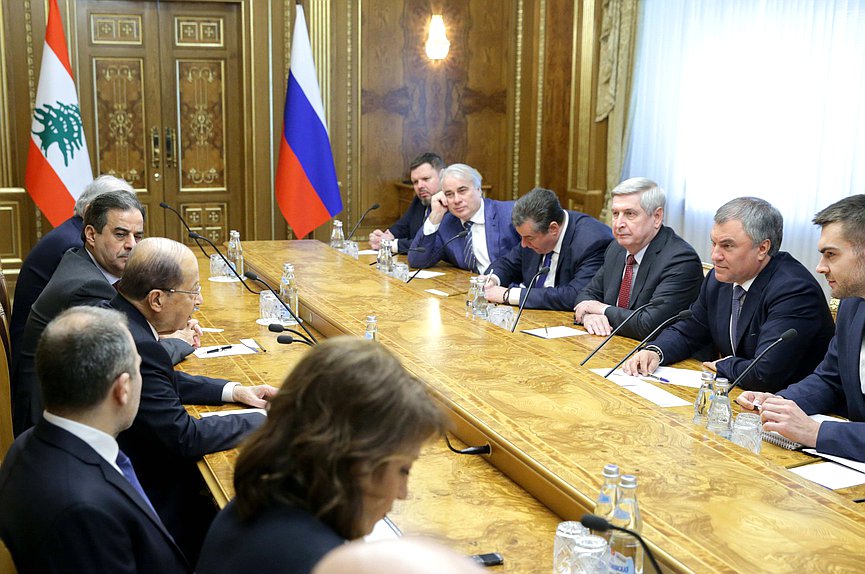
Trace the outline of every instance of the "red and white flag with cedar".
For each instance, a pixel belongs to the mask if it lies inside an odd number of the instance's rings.
[[[73,215],[74,203],[84,188],[93,178],[80,109],[57,0],[50,0],[48,20],[40,74],[34,110],[25,178],[25,186],[32,199],[50,222],[55,227]]]

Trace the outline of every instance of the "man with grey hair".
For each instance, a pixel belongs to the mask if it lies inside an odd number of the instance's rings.
[[[485,298],[490,302],[517,305],[524,304],[528,308],[560,310],[571,310],[578,291],[589,282],[602,263],[604,251],[612,239],[609,227],[588,215],[575,211],[563,210],[554,191],[542,188],[535,188],[515,202],[512,212],[512,223],[521,238],[521,244],[514,247],[505,255],[494,260],[486,272]],[[528,289],[530,282],[540,272],[532,291]]]
[[[142,390],[139,411],[132,426],[118,437],[119,443],[134,461],[139,478],[154,507],[189,559],[194,563],[197,559],[202,541],[216,510],[209,495],[201,495],[205,488],[196,464],[203,455],[235,447],[245,435],[262,424],[266,416],[256,412],[226,416],[196,418],[189,415],[182,404],[219,405],[233,401],[262,409],[277,390],[269,385],[244,386],[237,382],[192,375],[174,370],[170,357],[159,341],[158,335],[172,332],[186,324],[196,306],[203,304],[197,259],[190,249],[181,243],[165,238],[149,238],[141,241],[132,251],[116,295],[109,305],[124,314],[141,359]]]
[[[75,307],[62,312],[47,326],[39,343],[36,360],[46,408],[42,421],[15,440],[0,469],[0,536],[9,549],[18,572],[101,572],[184,573],[192,569],[144,494],[128,457],[118,446],[116,435],[131,425],[138,409],[141,386],[140,361],[124,317],[116,311],[92,307]]]
[[[71,248],[81,248],[83,244],[82,235],[84,214],[91,201],[103,193],[111,191],[124,191],[134,196],[134,190],[125,180],[109,175],[101,175],[86,186],[75,203],[73,216],[44,235],[31,250],[22,264],[15,287],[13,307],[10,324],[10,339],[12,343],[12,353],[10,369],[14,371],[20,352],[20,345],[28,315],[32,306],[51,278],[65,253]]]
[[[477,170],[465,164],[452,164],[443,170],[440,179],[442,189],[431,198],[430,214],[415,237],[408,254],[408,263],[414,267],[430,267],[443,260],[457,267],[477,273],[485,270],[492,261],[503,255],[519,243],[519,236],[511,223],[512,203],[482,198],[482,176]],[[464,231],[464,237],[456,237]]]
[[[865,352],[865,244],[865,195],[860,194],[844,198],[817,213],[813,221],[822,228],[818,248],[822,256],[816,270],[826,277],[833,296],[842,300],[837,315],[837,331],[823,360],[813,373],[775,395],[768,393],[745,391],[736,400],[744,407],[761,411],[764,430],[776,432],[807,447],[814,447],[820,452],[865,462]],[[847,417],[850,421],[815,421],[807,415],[836,413]]]
[[[580,291],[576,298],[575,321],[582,324],[590,334],[606,336],[627,320],[617,334],[641,340],[666,319],[687,308],[697,297],[703,277],[701,261],[694,249],[670,228],[663,225],[665,198],[664,190],[649,178],[635,177],[622,182],[611,191],[611,205],[614,242],[610,243],[604,256],[604,262],[589,284]],[[629,320],[633,310],[642,307],[654,299],[664,301],[644,308]]]
[[[745,389],[775,392],[801,379],[820,362],[833,335],[834,325],[825,297],[817,282],[804,266],[787,253],[779,251],[783,232],[783,220],[780,212],[766,201],[752,197],[741,197],[727,202],[716,212],[711,236],[713,269],[704,280],[697,300],[691,305],[692,317],[666,328],[650,346],[636,354],[625,364],[624,371],[631,375],[649,375],[661,364],[670,364],[687,358],[711,345],[712,355],[703,365],[732,382],[750,365],[753,359],[789,329],[796,329],[798,336],[784,343],[784,348],[769,353],[753,368],[740,384]]]

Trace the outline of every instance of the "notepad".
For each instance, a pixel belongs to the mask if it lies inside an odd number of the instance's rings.
[[[770,443],[788,450],[801,450],[804,446],[802,444],[787,438],[775,431],[763,431],[762,436],[763,440]],[[811,419],[818,422],[832,421],[833,422],[849,422],[844,419],[827,415],[817,414],[809,416]]]
[[[546,327],[523,330],[520,332],[546,339],[551,339],[584,335],[588,334],[584,331],[565,326],[552,326]]]

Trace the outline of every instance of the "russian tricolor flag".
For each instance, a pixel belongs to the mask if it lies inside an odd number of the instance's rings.
[[[281,142],[275,184],[275,194],[281,212],[297,237],[303,237],[341,211],[342,205],[322,104],[321,94],[316,78],[313,57],[302,7],[297,4],[284,116],[283,136]]]

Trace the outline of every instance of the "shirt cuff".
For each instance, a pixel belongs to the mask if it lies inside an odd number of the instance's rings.
[[[233,391],[235,387],[241,384],[238,382],[229,382],[224,385],[222,392],[222,402],[227,403],[233,402]]]
[[[508,295],[508,301],[505,302],[511,305],[519,306],[522,288],[511,288],[511,289]]]
[[[393,241],[392,239],[391,250],[394,255],[395,254],[399,253],[398,239],[394,239]]]
[[[437,232],[439,228],[440,224],[432,224],[428,218],[424,221],[423,230],[424,235],[431,235]]]

